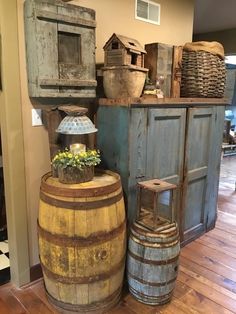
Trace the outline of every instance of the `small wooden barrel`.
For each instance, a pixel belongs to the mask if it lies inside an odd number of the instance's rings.
[[[126,224],[124,204],[121,184],[119,175],[109,171],[104,171],[95,175],[92,181],[78,184],[63,184],[49,173],[43,176],[41,184],[38,226],[39,250],[45,285],[49,300],[58,307],[70,311],[86,313],[103,312],[115,305],[119,301],[122,285],[125,262],[126,242]]]
[[[127,275],[130,293],[140,302],[152,305],[157,305],[167,303],[171,298],[177,276],[178,268],[178,259],[180,250],[179,233],[176,223],[172,223],[165,226],[158,232],[151,231],[135,223],[131,227],[129,242],[127,261]]]

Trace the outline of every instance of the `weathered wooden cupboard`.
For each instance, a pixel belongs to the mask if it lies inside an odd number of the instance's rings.
[[[160,100],[152,98],[148,99],[137,98],[139,99],[100,99],[100,104],[98,112],[98,146],[101,151],[105,167],[116,171],[120,173],[126,198],[129,222],[134,221],[136,209],[136,182],[156,178],[162,179],[177,185],[177,196],[175,202],[175,215],[180,227],[181,241],[183,245],[210,229],[214,227],[217,214],[217,199],[224,118],[225,100],[221,99],[191,99],[183,98],[175,99],[167,98]]]

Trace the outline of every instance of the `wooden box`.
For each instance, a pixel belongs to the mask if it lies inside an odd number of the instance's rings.
[[[153,43],[149,44],[146,44],[145,47],[146,52],[145,59],[144,63],[145,67],[149,69],[149,77],[154,84],[158,78],[158,77],[163,76],[164,78],[164,82],[160,89],[163,91],[165,97],[171,97],[171,87],[172,77],[173,55],[173,46],[160,43]]]
[[[26,49],[27,61],[28,83],[30,97],[96,97],[95,60],[95,29],[96,25],[95,18],[95,11],[93,10],[66,3],[58,0],[26,0],[24,4]]]

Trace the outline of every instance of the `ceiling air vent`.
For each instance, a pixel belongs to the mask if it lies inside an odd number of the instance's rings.
[[[149,0],[136,0],[135,17],[137,19],[151,23],[158,25],[160,25],[160,4],[157,3]]]

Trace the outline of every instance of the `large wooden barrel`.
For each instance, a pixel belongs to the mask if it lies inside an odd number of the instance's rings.
[[[178,268],[178,259],[180,250],[179,233],[176,223],[172,223],[162,227],[162,229],[157,232],[150,231],[144,227],[134,223],[131,227],[129,239],[129,243],[127,257],[127,275],[130,293],[139,301],[146,304],[155,305],[167,303],[171,298],[177,276]]]
[[[38,227],[39,247],[40,259],[48,298],[55,305],[60,308],[71,311],[84,313],[97,312],[102,313],[119,302],[122,285],[125,262],[126,244],[126,224],[124,204],[121,184],[119,175],[109,171],[103,171],[95,175],[93,181],[77,184],[62,184],[49,173],[43,176],[41,183]]]

